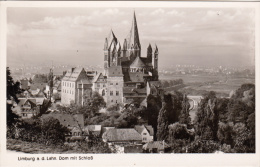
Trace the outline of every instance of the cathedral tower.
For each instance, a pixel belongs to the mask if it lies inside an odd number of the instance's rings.
[[[130,32],[125,40],[124,45],[125,46],[126,44],[126,48],[127,52],[126,54],[127,58],[129,56],[131,61],[136,60],[134,59],[138,56],[139,58],[141,55],[141,45],[140,43],[138,30],[136,18],[135,13],[134,14],[132,24]]]
[[[154,80],[158,80],[158,57],[159,53],[157,45],[155,45],[155,49],[153,58],[152,62],[153,66],[153,76]]]

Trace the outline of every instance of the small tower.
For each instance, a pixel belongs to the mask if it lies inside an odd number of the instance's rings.
[[[111,65],[112,59],[113,58],[112,55],[115,46],[113,46],[117,43],[117,39],[114,34],[112,30],[111,30],[107,38],[105,38],[104,49],[104,74],[106,77],[108,70],[108,69]]]
[[[104,51],[104,70],[105,76],[107,74],[107,70],[109,66],[109,62],[108,49],[108,40],[109,39],[105,38]]]
[[[153,66],[153,78],[154,80],[158,80],[158,56],[159,52],[157,46],[158,45],[155,45],[155,49],[153,58],[152,62]]]
[[[125,38],[124,41],[122,51],[122,56],[124,59],[128,56],[127,53],[127,41]]]
[[[153,52],[152,54],[152,48],[150,44],[149,45],[147,49],[147,61],[151,63],[152,63],[152,56]]]

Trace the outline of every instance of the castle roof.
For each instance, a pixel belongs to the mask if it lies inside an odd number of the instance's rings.
[[[75,82],[79,77],[81,73],[84,73],[87,79],[86,70],[85,72],[84,68],[73,68],[69,70],[68,70],[62,80],[65,81],[71,81]]]

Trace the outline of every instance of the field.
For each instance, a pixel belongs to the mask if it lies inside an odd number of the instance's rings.
[[[252,77],[229,77],[223,76],[203,75],[174,75],[170,76],[163,76],[159,78],[162,80],[166,80],[183,79],[184,83],[186,86],[183,88],[179,89],[179,91],[184,92],[191,95],[201,95],[206,91],[214,91],[221,96],[228,97],[231,92],[237,90],[242,84],[249,83],[255,83],[255,79]]]

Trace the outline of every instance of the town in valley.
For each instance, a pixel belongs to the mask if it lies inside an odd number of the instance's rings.
[[[107,36],[102,37],[103,44],[99,46],[101,55],[92,56],[103,60],[97,64],[84,64],[83,55],[76,57],[81,63],[76,63],[69,59],[64,58],[63,62],[52,60],[34,64],[29,60],[22,62],[10,62],[6,68],[7,78],[7,95],[6,99],[7,111],[7,150],[34,154],[51,153],[59,154],[72,153],[219,153],[255,153],[255,64],[233,65],[226,63],[213,65],[209,64],[198,64],[199,58],[186,63],[174,62],[164,65],[159,61],[164,60],[163,42],[156,42],[156,36],[160,36],[160,32],[154,33],[155,39],[142,44],[142,38],[147,33],[139,27],[146,26],[138,19],[143,17],[139,11],[131,11],[131,18],[126,18],[130,23],[126,34],[122,38],[113,28],[114,23],[110,25],[111,29],[107,31]],[[60,21],[48,19],[43,21],[50,21],[52,26],[60,23]],[[154,14],[167,14],[163,9]],[[76,48],[73,54],[80,54],[81,50]],[[211,17],[220,17],[219,14],[212,16],[214,13],[208,13]],[[91,158],[86,156],[80,156],[82,160]],[[32,26],[37,28],[37,22],[33,22]],[[176,14],[172,12],[177,17],[183,17]],[[65,18],[70,21],[71,16]],[[55,156],[49,158],[55,160]]]

